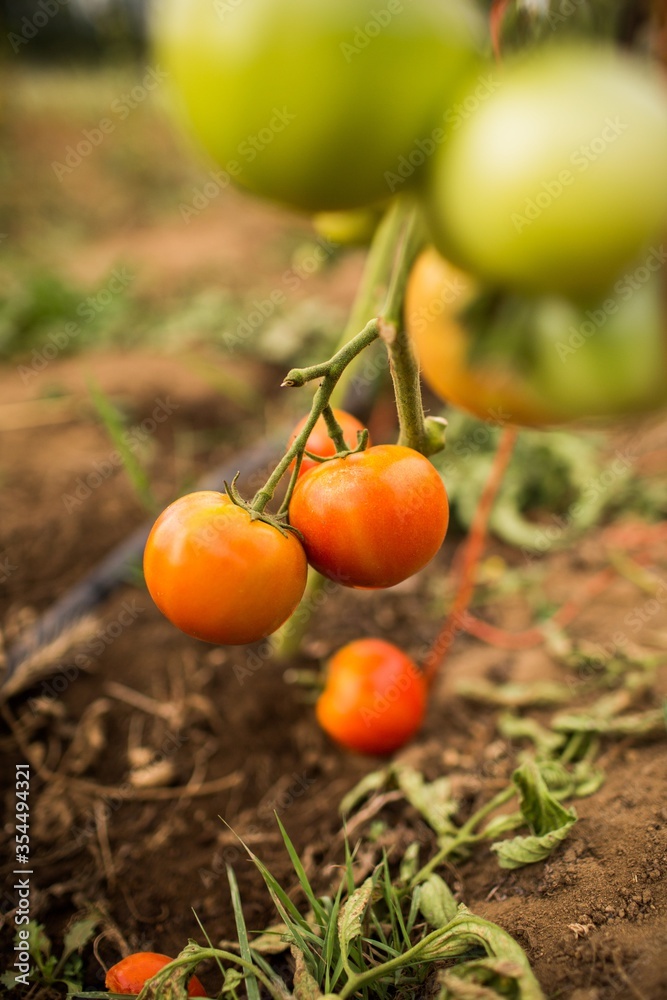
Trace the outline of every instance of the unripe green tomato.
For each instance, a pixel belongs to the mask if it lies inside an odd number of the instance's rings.
[[[602,293],[667,225],[667,85],[656,69],[609,48],[553,45],[508,61],[498,74],[499,86],[453,129],[433,158],[425,194],[435,244],[443,255],[478,276],[517,290],[556,292],[583,299]]]
[[[167,70],[180,112],[196,137],[233,181],[253,192],[311,212],[359,207],[386,199],[391,193],[385,173],[395,171],[400,158],[441,123],[451,94],[478,57],[477,48],[482,29],[473,5],[460,0],[171,0],[157,0],[152,24],[157,57]]]
[[[667,319],[664,306],[664,283],[661,275],[651,274],[643,263],[628,272],[645,280],[619,279],[606,295],[589,307],[578,307],[562,297],[547,297],[538,300],[534,310],[534,340],[531,346],[531,381],[542,400],[566,419],[587,416],[611,417],[624,414],[649,412],[667,404]]]
[[[613,418],[630,413],[649,412],[667,404],[667,311],[665,307],[665,250],[659,247],[636,262],[601,297],[584,307],[562,296],[530,296],[510,294],[495,296],[487,313],[478,309],[488,291],[429,248],[417,258],[408,281],[404,318],[417,354],[424,379],[441,398],[482,418],[532,426],[556,424],[587,417]]]

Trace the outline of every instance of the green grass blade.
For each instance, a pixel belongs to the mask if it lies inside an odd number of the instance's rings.
[[[108,396],[104,394],[97,384],[89,379],[88,386],[91,398],[97,412],[111,440],[116,447],[133,488],[144,508],[153,513],[157,510],[158,506],[152,491],[148,475],[129,445],[127,431],[123,418]]]
[[[245,960],[252,963],[255,959],[250,948],[247,931],[242,909],[242,904],[237,881],[233,869],[227,864],[227,873],[238,938],[241,957]],[[245,981],[248,1000],[260,1000],[260,994],[259,985],[255,976],[251,974],[246,974]]]
[[[312,888],[302,863],[279,817],[276,814],[276,819],[282,836],[296,874],[302,889],[312,908],[318,924],[324,928],[327,924],[328,918],[325,910],[316,896]]]

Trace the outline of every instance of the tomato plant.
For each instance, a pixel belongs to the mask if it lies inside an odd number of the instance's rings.
[[[111,991],[124,994],[136,995],[140,993],[146,982],[174,959],[162,954],[149,952],[137,952],[129,955],[113,966],[106,972],[105,985]],[[188,997],[207,997],[207,992],[197,977],[193,975],[188,984]]]
[[[410,658],[393,644],[379,639],[367,638],[352,642],[342,648],[332,657],[327,666],[326,686],[316,705],[316,715],[321,726],[331,737],[346,748],[363,753],[384,755],[395,751],[413,737],[422,724],[427,702],[426,682],[423,675]]]
[[[324,417],[320,415],[306,442],[306,451],[321,457],[332,457],[336,452],[335,444],[329,435]],[[347,445],[351,450],[357,447],[358,440],[358,434],[364,430],[363,424],[346,411],[334,408],[333,413],[342,430],[344,439]],[[311,468],[318,466],[318,462],[304,454],[300,469],[300,477]],[[308,414],[296,425],[287,445],[292,445],[305,425],[308,419]]]
[[[599,296],[663,229],[667,221],[667,87],[661,76],[633,57],[599,46],[551,46],[540,47],[505,63],[498,86],[456,129],[434,155],[427,193],[428,215],[437,247],[447,257],[487,279],[518,289],[572,294],[585,300]]]
[[[442,125],[447,105],[463,74],[476,64],[480,27],[474,8],[463,0],[413,0],[406,4],[399,0],[281,0],[250,0],[219,11],[211,0],[164,0],[154,21],[157,56],[170,74],[178,109],[199,141],[222,167],[226,177],[254,192],[303,209],[314,211],[354,208],[386,199],[392,192],[384,173],[398,171],[401,159],[412,153],[416,142],[432,141],[431,132]]]
[[[483,291],[478,282],[443,259],[432,247],[416,260],[408,283],[405,306],[406,323],[419,357],[425,380],[440,397],[484,419],[539,426],[590,416],[612,417],[621,413],[649,411],[667,402],[667,337],[660,261],[654,274],[644,263],[614,285],[605,298],[585,309],[559,296],[530,297],[508,296],[496,301],[479,330],[470,318],[470,308]],[[498,355],[489,350],[489,341],[500,348]],[[476,358],[480,341],[486,353]]]
[[[289,508],[290,523],[301,533],[309,562],[323,575],[351,587],[380,588],[392,586],[420,570],[438,551],[446,534],[449,513],[447,496],[442,480],[428,459],[412,449],[397,445],[376,445],[362,452],[331,460],[309,471],[297,483]]]
[[[253,642],[272,633],[288,618],[297,606],[305,588],[307,565],[303,548],[294,534],[257,519],[227,496],[213,491],[199,491],[182,496],[163,511],[152,528],[144,553],[144,574],[149,591],[157,606],[173,624],[191,636],[218,644],[240,644]]]

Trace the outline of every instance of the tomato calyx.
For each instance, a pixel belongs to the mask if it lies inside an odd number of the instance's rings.
[[[233,504],[245,510],[250,516],[251,522],[260,521],[274,527],[283,537],[287,537],[291,531],[301,542],[302,534],[288,522],[286,513],[271,514],[264,509],[257,509],[241,495],[236,486],[240,473],[236,473],[231,483],[224,481],[225,492]]]

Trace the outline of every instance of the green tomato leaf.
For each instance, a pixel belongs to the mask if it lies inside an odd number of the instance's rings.
[[[372,895],[374,886],[374,877],[369,877],[364,882],[349,898],[341,909],[338,921],[338,933],[342,956],[348,956],[351,942],[360,936],[362,932],[362,919]]]
[[[566,838],[576,819],[572,818],[567,824],[554,831],[541,835],[519,836],[512,839],[492,844],[490,849],[497,854],[500,867],[507,869],[514,869],[544,860],[550,855],[554,848]]]
[[[576,814],[573,809],[565,809],[550,791],[540,769],[534,761],[527,761],[514,772],[512,779],[519,791],[521,812],[532,831],[538,837],[556,831],[565,826],[571,826],[576,819]]]
[[[500,866],[507,869],[513,869],[546,859],[555,847],[566,838],[577,818],[575,811],[562,806],[549,789],[542,771],[534,761],[528,760],[514,772],[513,781],[519,791],[521,814],[533,833],[529,836],[519,836],[509,840],[492,844],[490,849],[497,854]],[[555,772],[546,765],[543,769],[557,785],[565,777],[571,782],[570,776],[562,769]]]
[[[409,884],[419,870],[419,865],[420,843],[417,841],[412,841],[406,850],[401,861],[399,873],[399,881],[403,884]]]
[[[458,906],[450,889],[439,875],[432,873],[420,886],[419,908],[427,922],[434,927],[444,927],[458,914]]]
[[[63,944],[63,960],[76,952],[80,951],[93,937],[100,922],[100,916],[97,912],[74,922],[68,929],[64,937]]]
[[[365,799],[374,792],[379,790],[387,784],[391,774],[391,768],[387,767],[370,773],[364,776],[343,798],[340,804],[340,810],[343,815],[348,815]]]
[[[399,788],[411,804],[439,836],[458,833],[450,818],[458,811],[458,803],[453,797],[449,780],[443,777],[428,783],[421,773],[406,765],[396,767],[396,778]]]
[[[524,967],[517,963],[503,958],[487,958],[461,964],[440,974],[439,981],[442,985],[439,1000],[500,1000],[505,997],[514,1000],[535,1000],[542,995],[537,984],[526,980]]]

